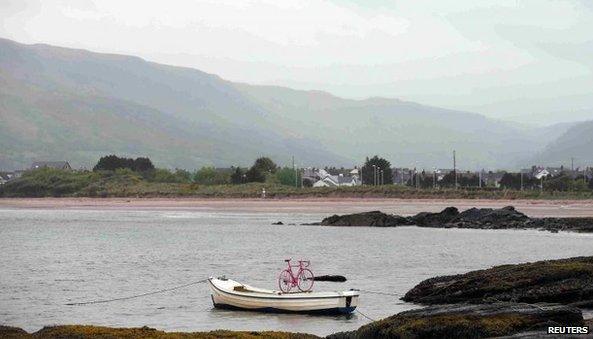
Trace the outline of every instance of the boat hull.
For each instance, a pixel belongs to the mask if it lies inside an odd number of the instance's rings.
[[[358,291],[330,292],[314,293],[316,292],[302,293],[292,293],[286,294],[275,291],[264,290],[237,292],[233,288],[237,286],[245,286],[231,280],[223,280],[211,278],[209,282],[213,304],[218,308],[264,312],[283,313],[331,314],[347,314],[353,312],[357,306],[359,296]]]

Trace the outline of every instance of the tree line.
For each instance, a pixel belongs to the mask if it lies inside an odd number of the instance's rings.
[[[205,166],[193,172],[182,169],[169,170],[155,167],[149,158],[131,158],[119,157],[115,155],[109,155],[100,158],[96,165],[92,168],[94,172],[111,171],[131,171],[140,174],[145,180],[156,182],[189,183],[195,183],[207,185],[241,184],[255,182],[264,182],[277,183],[287,185],[295,185],[301,182],[300,174],[295,172],[292,168],[284,167],[280,167],[268,157],[261,157],[255,160],[252,166],[248,168],[244,168],[239,166],[233,166],[229,169],[221,169],[210,166]]]

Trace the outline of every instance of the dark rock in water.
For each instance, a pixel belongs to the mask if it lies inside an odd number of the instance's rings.
[[[572,217],[570,218],[532,218],[528,223],[528,227],[546,230],[554,232],[563,231],[588,232],[593,232],[593,218],[587,217]]]
[[[536,302],[551,302],[567,304],[577,303],[586,304],[593,301],[593,257],[577,257],[568,259],[554,260],[512,265],[503,265],[484,270],[474,271],[464,274],[437,277],[425,280],[406,293],[402,300],[426,304],[479,303],[495,301]]]
[[[321,276],[316,276],[314,277],[314,281],[319,281],[338,282],[343,282],[347,281],[346,277],[339,275],[319,275]]]
[[[524,223],[530,220],[530,218],[524,214],[518,211],[512,206],[507,206],[500,209],[480,208],[482,209],[472,208],[460,213],[457,217],[452,220],[452,222],[477,223],[483,225],[495,225],[499,226],[514,225],[517,223]]]
[[[272,225],[283,225],[285,224],[281,221],[276,221],[278,222],[273,222]]]
[[[408,225],[416,225],[421,227],[452,228],[495,229],[540,229],[554,232],[563,231],[593,232],[593,218],[531,218],[517,210],[512,206],[507,206],[499,209],[485,208],[473,208],[460,212],[454,207],[448,207],[438,213],[422,212],[410,217],[388,214],[376,211],[344,215],[336,215],[323,219],[321,223],[313,223],[305,225],[353,226],[365,226],[390,227]]]
[[[563,305],[547,304],[540,304],[510,303],[498,302],[498,303],[475,305],[464,304],[435,306],[403,312],[361,327],[356,331],[337,333],[326,337],[334,339],[383,338],[477,338],[506,336],[528,331],[545,330],[549,326],[580,326],[584,324],[582,314],[579,309]]]
[[[443,226],[447,224],[456,218],[459,214],[458,208],[452,207],[447,207],[442,211],[437,213],[423,212],[409,218],[411,223],[418,226],[428,226],[432,227],[437,226]]]
[[[400,216],[383,213],[379,211],[370,211],[372,212],[367,212],[338,216],[340,215],[334,215],[322,220],[321,225],[328,226],[370,226],[385,227],[405,225],[409,224],[408,218]]]

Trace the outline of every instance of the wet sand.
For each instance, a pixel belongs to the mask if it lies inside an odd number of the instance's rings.
[[[268,212],[341,214],[376,210],[403,215],[412,215],[422,211],[437,212],[448,206],[454,206],[462,210],[473,207],[481,207],[499,208],[509,205],[513,205],[520,211],[532,217],[593,217],[593,200],[488,200],[466,199],[384,199],[378,198],[356,199],[342,198],[338,199],[322,198],[292,199],[219,199],[189,198],[1,198],[0,203],[0,209],[12,208],[27,209],[122,209],[145,210],[175,210],[221,212],[238,212],[249,213]]]

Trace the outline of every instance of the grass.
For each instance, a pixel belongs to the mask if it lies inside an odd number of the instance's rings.
[[[74,339],[84,338],[99,339],[115,338],[132,339],[148,338],[177,339],[211,339],[226,338],[249,339],[311,339],[319,337],[307,334],[283,332],[266,331],[262,332],[230,331],[220,330],[208,332],[166,332],[147,327],[137,328],[114,328],[98,326],[80,325],[63,325],[57,326],[45,327],[34,333],[28,333],[19,328],[0,326],[0,337],[4,338],[19,339],[47,338]]]
[[[528,190],[522,191],[491,188],[429,189],[418,189],[411,187],[397,185],[341,187],[299,188],[273,183],[252,183],[237,185],[201,185],[194,183],[178,183],[156,182],[145,180],[140,174],[125,170],[112,172],[63,171],[48,168],[27,172],[23,176],[0,187],[0,196],[7,197],[189,197],[212,198],[259,198],[265,187],[267,198],[392,198],[415,199],[581,199],[593,199],[593,190],[575,191],[550,191]]]

